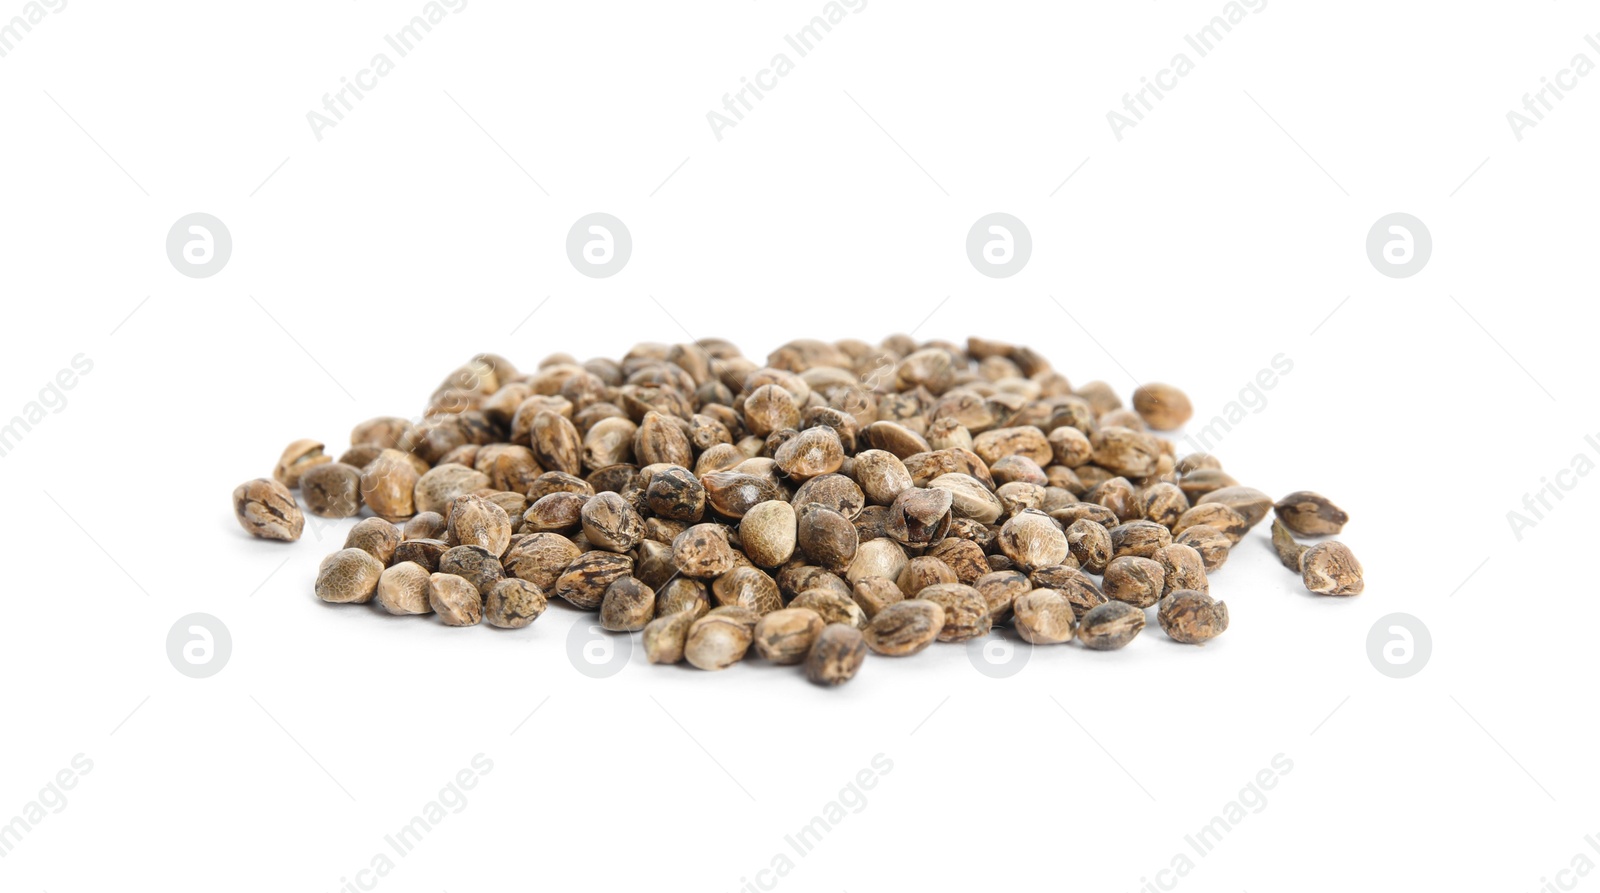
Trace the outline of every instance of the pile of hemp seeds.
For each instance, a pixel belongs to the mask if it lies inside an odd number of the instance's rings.
[[[540,618],[552,596],[591,613],[607,631],[640,632],[648,661],[720,671],[754,653],[776,664],[799,664],[814,683],[836,686],[854,677],[868,654],[908,657],[937,642],[965,642],[1007,625],[1033,646],[1077,642],[1091,651],[1121,649],[1144,630],[1150,607],[1166,636],[1199,646],[1227,631],[1228,605],[1212,596],[1209,580],[1253,527],[1272,513],[1271,542],[1281,562],[1316,595],[1351,596],[1363,591],[1362,566],[1337,536],[1348,515],[1317,492],[1299,491],[1277,499],[1238,482],[1208,453],[1178,456],[1172,441],[1153,432],[1178,430],[1193,414],[1188,397],[1171,385],[1144,383],[1125,405],[1104,381],[1074,387],[1031,348],[971,337],[964,346],[897,335],[881,342],[792,340],[756,363],[726,340],[637,345],[619,360],[552,355],[525,373],[497,354],[481,354],[448,375],[417,420],[381,416],[354,426],[349,448],[334,460],[315,439],[290,443],[269,477],[243,483],[232,494],[237,520],[252,536],[297,540],[306,522],[293,492],[318,517],[347,518],[370,512],[320,565],[314,593],[327,602],[373,604],[392,614],[434,614],[446,625],[522,628]]]

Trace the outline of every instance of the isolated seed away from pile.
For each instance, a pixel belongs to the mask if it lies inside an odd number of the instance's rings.
[[[1245,538],[1271,548],[1312,594],[1349,597],[1363,591],[1362,568],[1349,547],[1335,540],[1349,516],[1324,495],[1300,490],[1277,499],[1237,481],[1212,454],[1179,455],[1168,437],[1193,415],[1188,397],[1174,386],[1149,382],[1133,390],[1128,405],[1103,381],[1074,386],[1031,348],[973,337],[963,345],[896,335],[881,342],[794,340],[755,363],[726,341],[636,345],[618,360],[551,355],[525,374],[500,355],[481,354],[445,377],[417,418],[379,417],[360,422],[337,459],[316,439],[296,440],[283,450],[271,476],[245,482],[233,494],[237,521],[255,537],[293,542],[305,528],[302,509],[326,518],[364,517],[320,567],[312,588],[326,602],[373,605],[393,615],[431,615],[446,625],[522,628],[539,620],[553,597],[598,616],[599,626],[623,635],[639,631],[647,661],[718,671],[748,658],[797,667],[816,685],[843,685],[872,658],[901,657],[1010,630],[1033,648],[1075,642],[1086,651],[1122,650],[1152,619],[1172,641],[1201,646],[1228,631],[1230,609],[1209,584]],[[1275,515],[1270,538],[1250,533],[1269,514]]]

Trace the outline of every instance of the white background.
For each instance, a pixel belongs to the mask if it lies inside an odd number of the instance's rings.
[[[796,863],[776,887],[794,891],[1022,886],[1136,891],[1185,851],[1195,869],[1161,883],[1186,890],[1540,889],[1600,832],[1592,743],[1594,479],[1586,478],[1519,542],[1505,516],[1599,434],[1593,377],[1597,77],[1588,77],[1518,142],[1505,115],[1587,46],[1600,21],[1577,4],[1271,4],[1250,15],[1120,142],[1105,120],[1224,3],[871,4],[852,13],[720,142],[705,119],[824,5],[818,2],[470,4],[444,21],[336,127],[315,139],[305,115],[378,52],[422,2],[109,4],[72,0],[0,59],[0,267],[6,317],[0,419],[18,412],[78,353],[94,368],[0,463],[0,501],[11,558],[0,638],[4,726],[0,821],[10,820],[79,752],[94,768],[0,863],[4,890],[102,890],[139,876],[170,890],[338,890],[478,752],[494,762],[466,803],[376,885],[379,890],[636,889],[737,891],[783,851]],[[444,373],[478,350],[500,351],[530,369],[548,352],[618,356],[634,341],[732,337],[756,359],[792,336],[875,338],[916,328],[918,338],[1000,337],[1034,344],[1074,381],[1173,381],[1211,418],[1280,352],[1294,368],[1215,449],[1236,478],[1275,494],[1311,487],[1344,504],[1369,585],[1356,600],[1314,599],[1275,563],[1260,527],[1212,582],[1232,610],[1232,629],[1206,648],[1177,647],[1153,627],[1121,653],[1041,648],[1008,680],[979,674],[959,645],[867,664],[851,685],[827,692],[758,661],[715,675],[634,662],[608,680],[578,673],[565,646],[578,613],[558,604],[528,630],[460,629],[315,601],[313,572],[352,522],[316,525],[295,545],[249,540],[230,517],[232,486],[268,472],[285,442],[309,435],[342,449],[351,424],[376,414],[415,414]],[[562,248],[571,222],[594,210],[616,214],[632,229],[633,259],[613,279],[580,277]],[[1033,259],[1010,279],[980,277],[963,253],[967,227],[991,210],[1018,215],[1033,232]],[[1368,227],[1393,210],[1418,215],[1433,232],[1432,262],[1409,280],[1378,276],[1363,251]],[[178,276],[162,250],[171,223],[200,210],[231,228],[233,259],[212,279]],[[1380,676],[1365,655],[1368,629],[1389,612],[1414,614],[1432,631],[1432,660],[1409,680]],[[187,679],[167,663],[167,629],[199,610],[232,630],[232,660],[212,679]],[[784,844],[881,752],[894,768],[808,857]],[[1207,857],[1184,844],[1281,752],[1294,768]]]

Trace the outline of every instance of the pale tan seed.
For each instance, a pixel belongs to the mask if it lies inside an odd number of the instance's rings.
[[[300,487],[301,477],[310,469],[318,465],[332,462],[333,458],[324,454],[324,443],[309,439],[301,439],[289,444],[282,453],[273,471],[273,479],[291,490]]]
[[[481,622],[483,614],[482,598],[477,588],[469,581],[455,574],[435,573],[430,576],[428,595],[430,606],[447,626],[471,626]]]
[[[1057,644],[1070,641],[1076,633],[1077,623],[1072,605],[1060,593],[1046,589],[1035,589],[1016,599],[1013,605],[1013,625],[1020,637],[1031,644],[1038,645]]]
[[[659,616],[646,625],[642,634],[642,642],[647,660],[654,664],[675,664],[683,659],[688,630],[699,617],[689,612],[680,612]]]
[[[390,566],[381,573],[375,595],[377,603],[390,614],[402,615],[430,613],[432,609],[428,597],[430,574],[422,565],[408,561]]]
[[[684,656],[691,665],[703,670],[721,670],[743,659],[753,640],[753,627],[733,617],[712,613],[695,620],[689,628],[684,647]]]
[[[316,595],[324,601],[336,603],[366,603],[374,597],[381,576],[384,570],[383,564],[366,551],[358,548],[348,548],[330,554],[321,562],[314,587]]]
[[[304,516],[287,487],[277,481],[261,478],[239,485],[233,492],[233,505],[237,521],[250,535],[260,538],[293,542],[299,539],[304,527]]]

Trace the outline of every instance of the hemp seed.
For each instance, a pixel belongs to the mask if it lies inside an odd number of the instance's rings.
[[[867,649],[864,636],[860,630],[852,626],[834,623],[827,625],[817,637],[804,661],[805,674],[808,680],[819,685],[840,685],[852,679],[859,670],[864,660]]]

